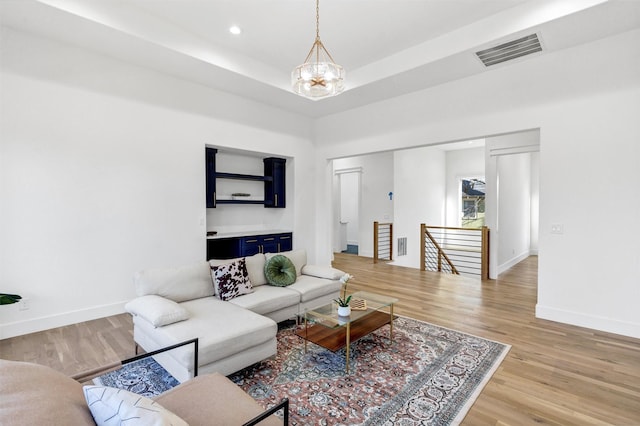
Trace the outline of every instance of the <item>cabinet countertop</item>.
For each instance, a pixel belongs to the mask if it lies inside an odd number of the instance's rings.
[[[259,230],[257,231],[242,231],[221,233],[211,236],[207,236],[207,239],[217,239],[232,238],[249,236],[268,235],[272,234],[293,233],[289,230]]]

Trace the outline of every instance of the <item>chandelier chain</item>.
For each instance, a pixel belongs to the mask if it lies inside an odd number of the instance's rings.
[[[319,31],[319,0],[316,0],[316,40],[320,40]]]

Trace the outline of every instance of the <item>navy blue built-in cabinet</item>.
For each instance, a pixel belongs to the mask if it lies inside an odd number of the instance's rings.
[[[269,208],[286,208],[286,159],[273,157],[263,158],[264,166],[264,175],[249,175],[245,174],[217,172],[216,167],[216,160],[217,148],[205,148],[206,168],[206,208],[215,208],[221,204],[261,204]],[[264,200],[246,199],[218,199],[216,191],[216,179],[228,179],[241,180],[264,181]]]
[[[264,164],[265,186],[265,195],[264,206],[270,208],[286,208],[286,184],[285,180],[286,174],[286,159],[270,157],[263,159]]]
[[[215,238],[207,240],[207,259],[228,259],[237,258],[254,255],[258,253],[278,253],[292,250],[292,232],[285,232],[283,233],[278,233],[259,235],[249,235],[225,238]]]
[[[206,208],[216,208],[216,157],[217,149],[211,148],[205,148],[206,184]]]

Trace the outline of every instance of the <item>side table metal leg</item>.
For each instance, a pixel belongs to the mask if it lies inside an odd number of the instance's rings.
[[[307,351],[308,333],[308,324],[306,312],[305,311],[304,318],[305,333],[304,344],[304,353],[308,352]]]
[[[350,359],[350,321],[348,321],[346,327],[346,371],[347,375],[349,373]]]
[[[391,304],[390,307],[390,342],[392,345],[393,341],[393,322],[394,318],[393,311],[393,304]]]

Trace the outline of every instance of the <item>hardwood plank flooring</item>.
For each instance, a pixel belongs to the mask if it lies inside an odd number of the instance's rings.
[[[535,306],[537,299],[537,256],[530,257],[499,276],[497,280],[478,281],[463,277],[426,272],[380,263],[374,265],[370,259],[336,253],[333,265],[355,276],[349,283],[349,291],[366,290],[392,295],[400,300],[393,309],[395,313],[512,345],[509,353],[465,418],[464,425],[524,425],[531,424],[590,425],[594,424],[640,425],[640,340],[535,318]]]
[[[537,297],[537,257],[531,257],[510,269],[495,280],[480,282],[468,278],[427,272],[380,263],[374,265],[371,259],[345,254],[335,254],[334,266],[356,276],[349,283],[349,291],[365,290],[392,295],[399,298],[393,313],[407,316],[512,345],[511,350],[464,419],[463,425],[518,425],[541,424],[576,425],[640,425],[640,340],[608,333],[537,319],[534,314]],[[18,337],[0,341],[0,358],[30,361],[50,366],[69,375],[95,368],[133,355],[132,323],[128,313]]]
[[[0,341],[0,358],[5,359],[31,362],[49,366],[69,376],[104,366],[135,355],[135,346],[133,340],[133,324],[130,314],[122,314],[113,316],[6,339]]]

